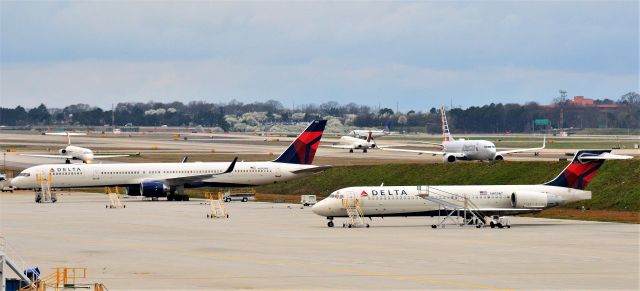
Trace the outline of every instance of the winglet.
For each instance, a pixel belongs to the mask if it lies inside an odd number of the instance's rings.
[[[189,157],[188,156],[184,156],[184,157],[181,162],[182,163],[186,163],[187,162]]]
[[[222,173],[224,174],[228,173],[233,172],[234,169],[237,161],[238,159],[238,157],[235,157],[233,161],[232,161],[230,165],[225,172]]]

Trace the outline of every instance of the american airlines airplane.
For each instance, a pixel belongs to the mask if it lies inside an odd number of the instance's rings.
[[[450,210],[463,209],[465,204],[472,205],[472,209],[479,213],[480,217],[496,215],[510,215],[539,212],[544,209],[579,201],[591,199],[591,191],[584,190],[605,161],[611,159],[629,159],[633,157],[611,154],[611,150],[580,150],[575,155],[571,163],[554,179],[546,183],[537,185],[476,185],[454,186],[381,186],[377,187],[363,186],[350,187],[337,190],[321,201],[313,206],[312,211],[318,215],[327,217],[329,227],[334,227],[333,218],[338,217],[347,217],[348,214],[342,203],[343,199],[358,200],[365,217],[406,216],[436,216],[442,207]]]
[[[131,156],[122,154],[116,155],[95,155],[91,149],[85,148],[71,145],[71,141],[70,136],[87,135],[83,133],[75,133],[65,132],[63,133],[44,133],[47,135],[66,135],[68,144],[68,146],[58,151],[60,153],[57,155],[31,154],[20,154],[26,156],[41,157],[50,158],[65,159],[65,164],[71,164],[71,160],[80,160],[84,163],[91,163],[95,159],[99,159],[119,157],[126,157]]]
[[[383,148],[383,150],[424,154],[441,155],[446,162],[454,162],[457,160],[504,160],[505,155],[518,152],[533,151],[544,149],[546,145],[546,137],[543,138],[543,143],[541,147],[516,149],[497,151],[495,144],[486,140],[476,140],[454,139],[450,133],[444,108],[443,106],[441,110],[443,134],[444,138],[443,142],[435,145],[443,147],[443,151],[414,150],[410,149]]]
[[[19,188],[40,188],[35,176],[52,174],[52,188],[60,188],[116,186],[127,187],[129,195],[136,196],[140,195],[154,199],[166,196],[168,200],[188,200],[188,196],[184,192],[184,188],[191,188],[208,186],[219,187],[234,187],[253,186],[285,182],[293,179],[302,177],[325,170],[329,166],[316,166],[311,164],[320,142],[327,120],[318,120],[312,122],[291,144],[278,158],[272,161],[260,162],[237,162],[237,158],[230,163],[222,162],[168,163],[124,163],[102,164],[52,164],[35,166],[24,170],[12,180],[12,186]]]

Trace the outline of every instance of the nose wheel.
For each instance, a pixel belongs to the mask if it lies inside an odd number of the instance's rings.
[[[327,224],[328,227],[334,227],[333,217],[327,217],[328,221],[329,220]]]

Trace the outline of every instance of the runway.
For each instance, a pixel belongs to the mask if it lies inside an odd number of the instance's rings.
[[[115,159],[121,162],[145,162],[144,155],[167,154],[169,161],[174,160],[178,161],[183,155],[194,154],[217,156],[217,158],[205,158],[205,160],[231,160],[233,155],[242,155],[263,160],[273,159],[282,152],[293,139],[292,137],[266,137],[249,134],[226,133],[212,134],[183,134],[179,136],[163,133],[138,133],[105,136],[96,134],[85,136],[74,136],[71,141],[74,145],[90,148],[97,154],[116,153],[141,154],[143,158],[133,159]],[[66,146],[65,138],[58,136],[43,135],[31,132],[18,132],[2,131],[0,135],[0,145],[4,148],[15,148],[17,152],[9,152],[3,157],[8,167],[25,168],[33,165],[64,162],[63,160],[29,157],[21,155],[31,153],[56,154],[58,150]],[[442,157],[433,155],[396,152],[372,149],[367,154],[357,150],[352,154],[343,149],[330,148],[330,145],[338,142],[337,137],[324,137],[316,155],[318,161],[333,165],[376,164],[374,163],[443,163]],[[531,160],[556,161],[560,158],[571,158],[566,153],[570,154],[576,150],[550,147],[540,151],[540,155],[536,156],[531,152],[514,154],[506,157],[506,161],[527,161]],[[413,140],[425,136],[406,135],[378,139],[377,143],[390,147],[413,145]],[[615,151],[621,154],[640,156],[640,149],[627,148]],[[630,146],[635,140],[633,136],[625,139]],[[96,162],[108,163],[113,161],[96,160]],[[607,138],[599,138],[600,142],[607,142]]]

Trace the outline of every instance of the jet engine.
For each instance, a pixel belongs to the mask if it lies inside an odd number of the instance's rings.
[[[504,157],[501,155],[497,155],[494,157],[494,161],[500,161],[504,160]]]
[[[141,183],[140,188],[140,194],[145,197],[150,197],[154,198],[161,197],[165,197],[167,192],[170,190],[168,186],[161,182],[157,181],[146,181]]]
[[[450,155],[445,155],[444,158],[447,162],[454,162],[456,161],[456,157],[453,155],[448,154]]]
[[[67,150],[63,148],[64,149],[61,149],[59,150],[60,154],[66,154],[67,152]]]
[[[556,206],[563,204],[565,201],[562,197],[558,195],[538,192],[514,192],[511,196],[511,203],[514,208],[544,208]]]

